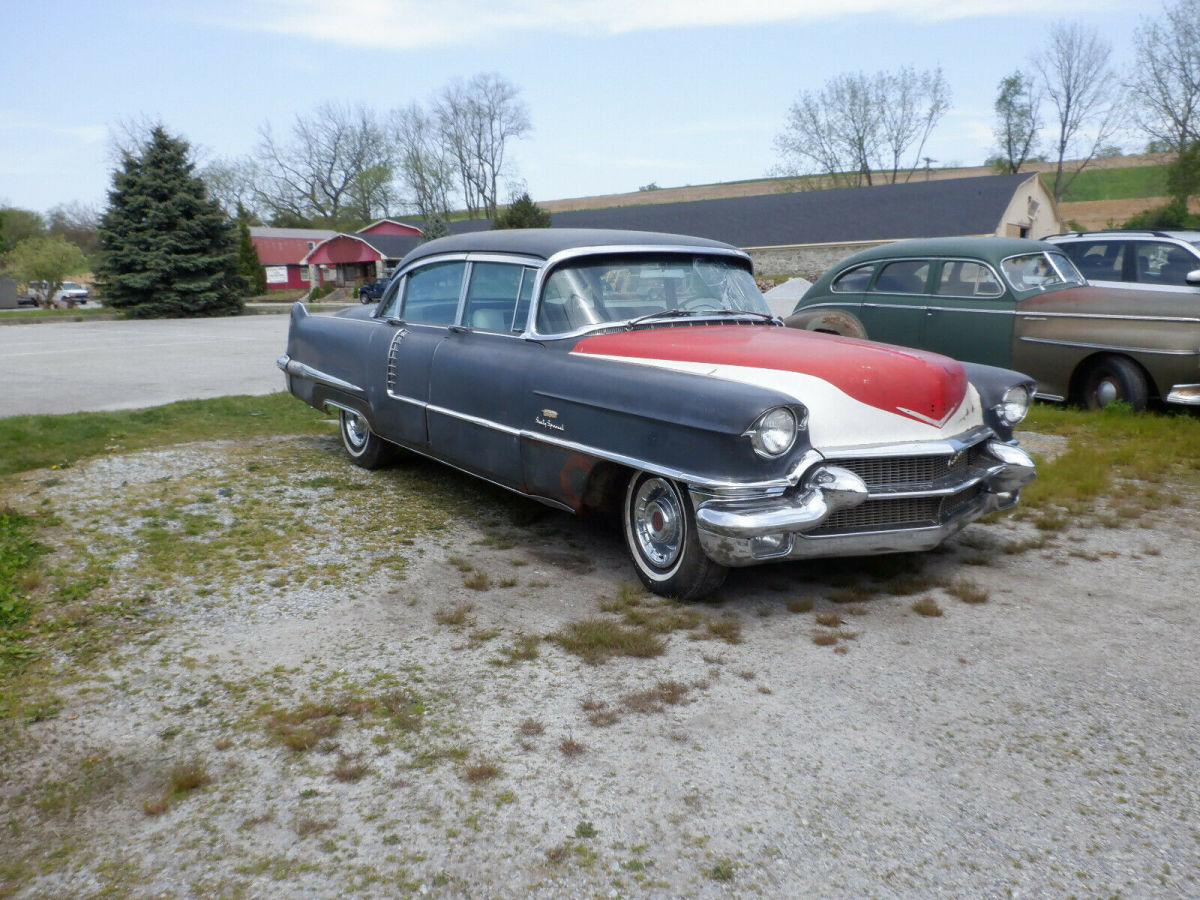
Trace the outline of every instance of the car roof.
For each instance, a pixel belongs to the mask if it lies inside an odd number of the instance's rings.
[[[1070,232],[1048,236],[1046,240],[1052,241],[1069,240],[1085,240],[1103,237],[1134,238],[1169,238],[1181,240],[1193,243],[1200,239],[1200,231],[1176,230],[1118,229],[1107,229],[1094,231],[1076,232]]]
[[[943,237],[937,238],[902,240],[866,249],[843,261],[839,269],[844,269],[849,264],[881,259],[917,257],[968,257],[997,262],[1008,257],[1024,253],[1033,253],[1055,249],[1050,245],[1041,241],[1022,238],[990,237]]]
[[[734,253],[748,260],[745,253],[729,244],[699,237],[630,230],[546,228],[542,229],[509,229],[473,232],[449,236],[429,241],[409,252],[400,263],[402,267],[422,258],[448,253],[504,253],[546,259],[566,250],[596,247],[634,247],[652,249],[713,249]]]

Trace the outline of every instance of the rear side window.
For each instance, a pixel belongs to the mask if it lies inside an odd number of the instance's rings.
[[[1000,296],[1004,291],[993,269],[980,263],[971,261],[951,260],[943,263],[940,277],[936,286],[935,293],[941,296],[990,298]]]
[[[472,264],[464,324],[472,328],[489,331],[511,331],[524,271],[522,266],[503,263],[480,262]]]
[[[838,275],[831,284],[831,291],[837,293],[850,293],[865,292],[875,268],[875,263],[870,263],[852,268]]]
[[[402,318],[408,322],[443,325],[451,325],[455,320],[466,263],[461,261],[451,261],[428,265],[408,273],[406,281],[402,312]]]
[[[874,292],[901,294],[919,294],[925,292],[930,264],[930,260],[900,260],[886,264],[880,271],[873,288]]]
[[[1136,246],[1136,281],[1153,284],[1185,286],[1187,273],[1200,267],[1200,261],[1185,248],[1172,244],[1157,242],[1138,242]]]

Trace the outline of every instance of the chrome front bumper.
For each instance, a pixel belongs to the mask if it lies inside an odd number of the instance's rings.
[[[718,564],[734,567],[785,559],[906,552],[932,549],[979,517],[1016,504],[1020,489],[1036,477],[1034,462],[1025,451],[994,439],[981,446],[970,468],[958,478],[920,486],[868,485],[860,475],[827,459],[811,466],[796,489],[785,495],[728,498],[693,490],[691,496],[696,515],[700,543],[706,554]],[[886,511],[854,518],[855,508],[886,510],[889,504],[917,504],[929,514],[918,514],[916,521],[890,522]]]

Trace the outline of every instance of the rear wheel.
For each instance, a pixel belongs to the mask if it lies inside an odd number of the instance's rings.
[[[359,414],[340,410],[340,429],[343,443],[354,464],[367,469],[374,469],[384,466],[393,459],[395,447],[372,432],[366,418]]]
[[[1084,406],[1089,409],[1101,409],[1117,401],[1122,401],[1130,405],[1134,410],[1141,411],[1146,408],[1148,399],[1148,388],[1146,380],[1140,368],[1130,360],[1117,356],[1104,356],[1090,363],[1083,380],[1081,399]]]
[[[694,511],[689,497],[674,481],[639,471],[630,478],[623,508],[623,531],[627,545],[642,583],[654,593],[687,601],[699,599],[715,590],[724,580],[727,570],[707,557],[700,546],[697,534]]]

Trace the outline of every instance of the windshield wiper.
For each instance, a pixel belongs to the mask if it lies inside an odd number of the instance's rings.
[[[626,322],[627,327],[632,327],[645,322],[662,318],[689,317],[703,311],[698,310],[689,310],[677,307],[661,311],[647,314],[631,319]]]

